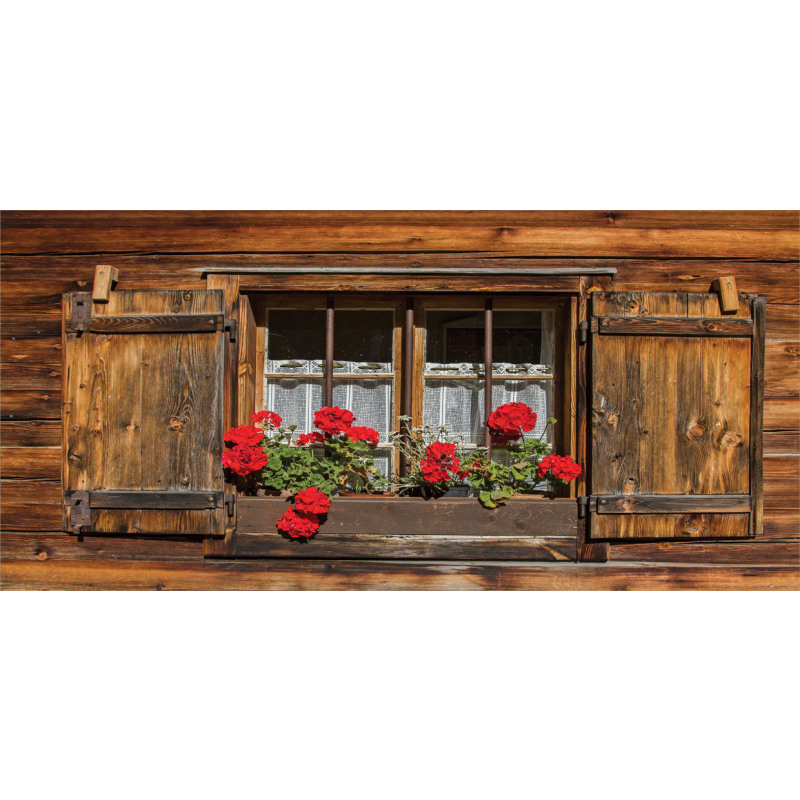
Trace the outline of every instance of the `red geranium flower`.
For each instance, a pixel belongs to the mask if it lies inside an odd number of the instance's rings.
[[[237,445],[242,445],[251,446],[259,444],[265,436],[263,431],[251,425],[242,425],[229,429],[224,436],[225,442]]]
[[[523,433],[531,430],[536,426],[537,416],[532,409],[523,403],[515,402],[499,406],[489,417],[488,421],[493,443],[500,445],[504,445],[519,439]]]
[[[323,434],[317,431],[305,434],[298,435],[297,445],[302,446],[310,445],[324,442],[325,438]]]
[[[335,435],[347,432],[350,428],[355,420],[354,415],[348,410],[337,407],[322,407],[319,411],[315,412],[314,419],[314,425],[325,433],[331,435]]]
[[[331,499],[324,493],[319,491],[315,486],[296,492],[294,499],[297,510],[305,513],[316,514],[324,514],[328,512],[331,506]]]
[[[555,480],[560,480],[566,483],[578,477],[582,472],[582,467],[574,462],[571,456],[560,456],[552,454],[542,458],[537,467],[537,475],[541,478],[547,477],[548,471]]]
[[[319,521],[315,515],[289,508],[284,513],[277,521],[277,525],[278,529],[286,533],[292,538],[308,538],[318,531],[319,527]]]
[[[282,423],[282,418],[276,413],[269,411],[260,411],[251,415],[251,424],[256,425],[260,423],[271,428],[279,428]]]
[[[430,483],[448,482],[458,471],[461,460],[455,457],[455,443],[434,442],[426,448],[426,458],[420,461],[420,467],[424,477]]]
[[[378,432],[371,428],[359,426],[352,426],[347,431],[347,436],[353,441],[364,441],[373,446],[377,446],[380,437]]]
[[[222,464],[237,474],[242,475],[246,475],[264,468],[268,461],[268,454],[264,452],[260,446],[256,445],[238,445],[229,451],[222,454]]]

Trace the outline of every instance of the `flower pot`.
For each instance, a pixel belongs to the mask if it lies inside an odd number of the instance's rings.
[[[446,497],[469,497],[470,495],[471,487],[467,486],[455,486],[450,488],[441,496]]]

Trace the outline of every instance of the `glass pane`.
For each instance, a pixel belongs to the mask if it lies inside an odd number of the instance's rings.
[[[426,312],[426,361],[438,364],[461,362],[469,362],[484,363],[484,311],[430,310]]]
[[[509,364],[516,365],[528,363],[552,365],[552,322],[545,317],[552,318],[552,311],[543,311],[520,310],[522,311],[494,311],[493,316],[493,362],[497,364]],[[547,330],[551,332],[548,337]]]
[[[372,363],[381,365],[384,371],[392,371],[394,323],[392,310],[335,310],[334,315],[334,360],[353,363],[354,371],[359,371],[359,367]]]
[[[267,323],[268,332],[266,346],[266,357],[268,361],[293,361],[306,362],[314,360],[325,360],[325,310],[302,309],[280,310],[268,310]]]

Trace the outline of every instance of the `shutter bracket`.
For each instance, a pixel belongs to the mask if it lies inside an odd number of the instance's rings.
[[[581,496],[577,498],[578,508],[578,518],[582,519],[586,518],[589,502],[589,497],[585,496]]]
[[[91,525],[91,511],[89,497],[89,492],[84,490],[79,490],[72,493],[67,500],[67,504],[70,509],[70,522],[74,535],[80,535],[83,527],[89,528]]]
[[[232,318],[224,318],[223,329],[230,332],[230,338],[231,342],[235,343],[237,339],[237,323],[236,319]]]
[[[579,345],[583,345],[587,343],[588,339],[589,325],[588,321],[581,321],[578,326],[577,340]]]

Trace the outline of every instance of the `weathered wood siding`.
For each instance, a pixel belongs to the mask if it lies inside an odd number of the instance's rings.
[[[2,517],[2,585],[7,588],[517,588],[521,589],[798,588],[798,476],[800,464],[800,276],[798,272],[798,213],[792,212],[64,212],[5,212],[2,217],[2,329],[0,333]],[[204,560],[202,542],[87,537],[82,542],[61,532],[61,412],[62,392],[61,299],[63,292],[91,291],[96,263],[120,269],[119,289],[209,289],[201,271],[214,266],[312,263],[345,266],[395,265],[492,264],[497,257],[513,257],[516,266],[616,266],[613,290],[707,292],[716,276],[734,275],[740,291],[763,295],[767,298],[764,424],[764,534],[755,540],[735,542],[612,542],[608,564],[542,563],[444,563],[282,559],[278,562]],[[338,274],[333,287],[357,289],[359,275]],[[398,285],[397,278],[387,278],[387,289]]]

